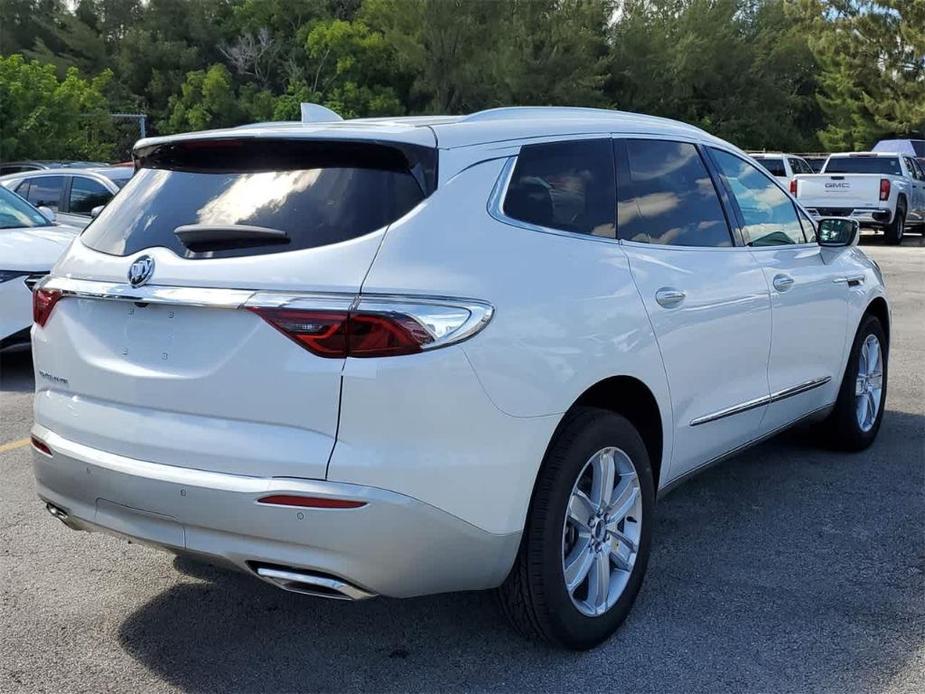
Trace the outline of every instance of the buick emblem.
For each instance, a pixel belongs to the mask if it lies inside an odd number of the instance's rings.
[[[155,262],[153,258],[147,255],[143,255],[133,262],[128,271],[128,280],[133,287],[137,287],[147,283],[153,274],[155,267]]]

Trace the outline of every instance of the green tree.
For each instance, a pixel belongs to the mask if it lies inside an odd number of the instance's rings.
[[[214,64],[206,70],[190,71],[180,89],[180,94],[170,97],[168,108],[168,117],[158,125],[162,131],[168,133],[199,130],[224,127],[240,124],[244,118],[244,114],[238,101],[230,73],[224,65]]]
[[[820,133],[821,141],[831,149],[868,148],[883,135],[922,134],[925,123],[925,3],[920,0],[802,0],[798,8],[805,22],[805,32],[821,66],[819,102],[828,122]]]
[[[76,68],[69,68],[64,79],[58,79],[54,65],[25,60],[21,54],[0,58],[0,160],[23,158],[41,158],[108,159],[112,153],[113,132],[104,90],[112,75],[107,69],[90,80],[82,78]]]

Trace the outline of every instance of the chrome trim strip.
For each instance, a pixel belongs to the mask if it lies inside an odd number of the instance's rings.
[[[38,287],[60,291],[63,296],[99,300],[122,301],[145,304],[162,304],[182,306],[227,309],[256,308],[284,308],[341,311],[354,310],[360,307],[367,311],[385,314],[401,313],[403,308],[414,318],[415,308],[442,307],[466,311],[470,314],[459,327],[421,348],[425,351],[461,342],[479,332],[493,318],[495,308],[489,303],[474,299],[438,296],[304,292],[198,287],[176,287],[152,285],[133,287],[129,284],[50,276],[39,282]]]
[[[669,481],[657,490],[657,498],[661,500],[666,495],[687,481],[718,464],[722,463],[796,425],[801,422],[814,420],[816,418],[826,416],[833,408],[835,404],[829,404],[794,419],[778,427],[713,458]]]
[[[741,413],[766,405],[770,402],[770,396],[763,396],[758,398],[705,415],[691,420],[690,426],[697,426]]]
[[[769,400],[771,402],[776,402],[816,388],[831,382],[831,377],[827,376],[807,381],[801,384],[784,389],[771,394]]]
[[[827,376],[808,381],[764,396],[699,417],[691,420],[690,426],[697,426],[741,413],[797,395],[824,385],[831,381],[831,377]]]
[[[134,287],[126,283],[117,283],[50,276],[38,284],[37,288],[58,290],[64,296],[105,300],[126,301],[137,303],[171,304],[213,308],[240,308],[255,294],[255,290],[247,290],[200,287],[177,287],[150,285]]]

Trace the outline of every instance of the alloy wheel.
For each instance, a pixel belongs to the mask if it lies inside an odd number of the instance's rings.
[[[572,490],[563,527],[562,548],[562,565],[566,588],[575,607],[584,615],[592,617],[606,613],[620,598],[628,582],[637,558],[642,528],[642,498],[637,473],[628,455],[618,447],[607,447],[598,451],[588,459],[578,476]]]
[[[861,348],[859,357],[855,391],[856,403],[856,413],[858,425],[863,432],[870,431],[876,422],[881,405],[883,381],[883,359],[881,345],[876,335],[870,334],[866,338]]]

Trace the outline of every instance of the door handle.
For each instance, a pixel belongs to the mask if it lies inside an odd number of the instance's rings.
[[[794,279],[788,275],[778,274],[773,279],[772,283],[775,289],[780,292],[788,291],[794,283]]]
[[[658,304],[665,308],[671,308],[676,306],[683,302],[686,297],[686,293],[683,291],[671,288],[662,288],[656,291],[655,297]]]

